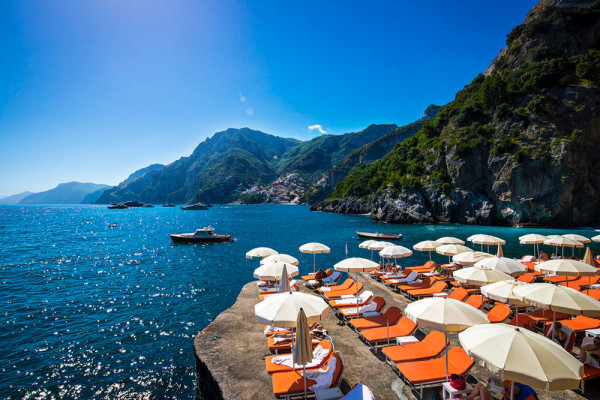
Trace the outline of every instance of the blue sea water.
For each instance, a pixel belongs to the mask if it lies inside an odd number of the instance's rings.
[[[359,249],[355,230],[405,234],[401,245],[409,247],[422,240],[452,235],[464,239],[474,233],[488,233],[508,240],[503,252],[508,256],[531,254],[532,246],[519,245],[517,237],[526,233],[559,234],[574,232],[590,237],[598,234],[590,230],[553,230],[450,225],[398,225],[375,223],[368,216],[312,213],[304,206],[216,206],[207,211],[183,211],[177,208],[109,210],[104,206],[8,206],[0,207],[0,316],[0,398],[193,398],[195,394],[195,364],[192,339],[222,311],[233,304],[242,286],[253,279],[252,274],[259,260],[246,260],[244,254],[253,247],[266,246],[301,259],[300,272],[313,271],[313,256],[299,254],[298,247],[307,242],[317,241],[331,246],[331,254],[316,255],[318,266],[328,267],[347,256],[371,257],[367,250]],[[172,245],[168,234],[192,231],[211,224],[219,234],[233,232],[236,242],[210,245]],[[428,253],[416,253],[402,262],[418,266],[428,259]],[[600,244],[592,244],[593,250],[600,250]],[[117,228],[108,228],[110,223],[118,223]],[[440,262],[447,258],[435,255]]]

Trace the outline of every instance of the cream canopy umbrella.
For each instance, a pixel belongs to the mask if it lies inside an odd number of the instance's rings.
[[[505,273],[514,277],[522,275],[527,272],[527,267],[523,264],[513,259],[501,257],[490,257],[479,260],[475,263],[475,267],[485,267],[489,268]]]
[[[462,240],[454,237],[442,237],[438,239],[435,241],[443,245],[450,245],[454,244],[455,245],[463,245],[466,243]]]
[[[533,268],[537,271],[549,274],[554,274],[564,276],[593,276],[600,273],[599,269],[583,262],[571,259],[558,259],[544,262],[538,264]]]
[[[293,265],[280,262],[273,262],[271,263],[265,264],[256,269],[255,270],[253,276],[258,279],[263,280],[273,280],[277,281],[281,280],[283,269],[285,267],[289,276],[292,277],[298,275],[299,272],[297,267]]]
[[[335,270],[349,273],[354,271],[355,275],[355,282],[358,283],[358,272],[369,272],[375,270],[379,267],[379,264],[370,260],[362,258],[358,258],[348,258],[341,261],[335,264],[334,267]],[[358,304],[359,304],[358,289],[358,285],[356,285],[357,312],[361,313]]]
[[[304,310],[309,324],[317,322],[323,319],[327,314],[329,307],[327,303],[320,297],[299,292],[276,293],[268,297],[263,301],[255,305],[255,316],[260,323],[271,325],[278,327],[285,327],[296,328],[297,316],[301,307]]]
[[[562,250],[560,255],[564,256],[564,247],[577,247],[582,248],[583,244],[577,241],[567,238],[559,236],[555,237],[552,237],[549,239],[543,242],[544,244],[549,245],[556,246],[560,246]]]
[[[402,258],[411,256],[413,254],[412,250],[402,246],[395,245],[393,246],[388,246],[383,249],[379,252],[379,255],[384,258]]]
[[[450,257],[458,254],[468,252],[472,252],[473,250],[465,246],[453,244],[448,244],[450,245],[442,245],[436,248],[435,251],[439,254],[449,256],[449,262],[452,262],[451,261]]]
[[[329,253],[331,248],[321,243],[311,242],[312,243],[307,243],[299,247],[299,252],[313,254],[313,274],[316,269],[316,254]]]
[[[295,257],[285,254],[273,254],[275,255],[271,255],[264,258],[260,261],[260,265],[269,264],[267,263],[276,262],[281,262],[289,264],[296,265],[296,267],[299,263],[299,262]]]
[[[590,239],[581,235],[577,234],[566,234],[561,236],[563,236],[563,237],[577,241],[583,244],[590,243],[591,241]],[[574,256],[574,248],[572,248],[572,256]]]
[[[432,260],[431,256],[431,252],[436,250],[438,247],[442,246],[442,244],[436,241],[426,240],[427,241],[422,241],[418,243],[413,246],[413,249],[419,251],[427,251],[429,254],[430,261]]]
[[[477,266],[470,268],[465,268],[453,272],[454,278],[459,282],[479,286],[481,286],[500,281],[510,280],[512,277],[509,275],[499,271],[486,267],[478,267]]]
[[[590,239],[597,242],[600,242],[600,235],[597,235],[593,237]]]
[[[369,249],[369,246],[378,242],[375,240],[366,240],[359,244],[359,248],[361,248],[366,249],[371,251],[371,261],[373,258],[373,249]]]
[[[480,288],[481,293],[488,298],[507,304],[514,305],[515,309],[516,322],[518,327],[518,311],[519,306],[528,306],[529,304],[519,299],[513,292],[515,288],[524,285],[528,285],[528,283],[515,280],[507,280],[503,281],[500,281],[485,285]]]
[[[446,355],[448,346],[447,331],[461,331],[469,327],[479,324],[488,324],[489,320],[486,314],[470,305],[454,299],[449,299],[445,297],[434,297],[416,301],[408,305],[405,310],[405,315],[414,322],[424,327],[444,331],[446,339]],[[448,357],[446,356],[446,380],[448,380]]]
[[[293,365],[297,364],[303,367],[304,393],[304,397],[306,400],[306,378],[305,373],[306,369],[306,365],[312,361],[313,357],[312,341],[310,335],[310,331],[306,316],[302,307],[300,308],[297,319],[296,326],[297,327],[296,332],[297,340],[293,352]]]
[[[489,251],[489,245],[501,245],[506,244],[506,241],[500,238],[491,235],[483,234],[476,234],[478,235],[473,235],[467,239],[476,244],[480,244],[482,250],[484,244],[487,245],[488,253]]]
[[[287,268],[285,264],[284,264],[281,275],[281,279],[279,289],[279,293],[285,293],[291,291],[288,273],[287,272]]]
[[[477,361],[493,373],[500,374],[501,378],[511,380],[511,398],[514,398],[514,381],[535,387],[550,390],[557,390],[578,389],[583,375],[583,365],[558,344],[542,335],[502,323],[486,325],[477,325],[458,334],[461,346],[466,350],[470,357]]]
[[[376,241],[368,246],[368,249],[371,250],[381,250],[389,246],[394,246],[394,244],[389,242],[383,241]]]
[[[524,235],[520,237],[519,236],[519,240],[520,244],[533,244],[534,246],[534,257],[538,258],[539,256],[539,244],[551,238],[540,234],[533,233],[531,234]],[[537,257],[536,254],[536,247],[537,249]]]
[[[488,253],[475,251],[466,252],[455,255],[452,257],[452,261],[458,264],[463,265],[472,265],[481,260],[487,258],[493,257],[494,256]]]
[[[246,258],[260,257],[263,258],[271,255],[278,254],[278,252],[270,248],[266,247],[259,247],[251,250],[246,253]]]

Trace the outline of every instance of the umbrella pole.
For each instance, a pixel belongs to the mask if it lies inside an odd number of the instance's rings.
[[[313,274],[316,273],[316,253],[313,253]]]
[[[356,272],[356,279],[355,283],[356,287],[356,300],[357,314],[360,318],[359,306],[359,302],[358,293],[359,293],[358,288],[358,272]]]
[[[303,365],[303,372],[304,388],[304,399],[307,399],[307,389],[306,384],[305,369],[305,365]]]
[[[552,333],[552,340],[554,340],[555,334],[555,323],[556,315],[554,309],[553,312],[553,316]]]
[[[446,372],[446,382],[450,381],[449,380],[448,372],[448,337],[447,332],[448,331],[444,330],[445,336],[445,354]]]
[[[515,309],[516,315],[516,324],[517,328],[519,326],[518,323],[518,318],[519,312],[518,314],[519,308],[517,304]]]
[[[431,263],[432,260],[431,251],[429,251],[429,260]]]
[[[511,391],[510,396],[511,400],[514,400],[514,381],[511,381]]]

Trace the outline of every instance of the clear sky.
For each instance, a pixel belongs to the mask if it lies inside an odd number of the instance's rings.
[[[92,0],[0,1],[0,195],[47,190],[62,182],[75,181],[116,184],[135,170],[153,163],[169,163],[192,152],[204,138],[229,127],[248,127],[281,136],[309,139],[321,131],[336,134],[360,130],[372,123],[409,123],[421,117],[426,105],[451,102],[456,92],[485,69],[504,46],[506,35],[516,25],[522,23],[528,11],[538,2],[529,0],[483,1],[375,1]]]

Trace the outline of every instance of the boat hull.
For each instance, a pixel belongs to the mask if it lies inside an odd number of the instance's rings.
[[[377,233],[361,232],[356,232],[356,233],[359,238],[374,239],[396,240],[402,240],[402,234],[392,235],[394,234],[381,234]]]
[[[209,237],[201,237],[184,235],[176,234],[171,234],[169,235],[174,243],[214,243],[231,242],[235,240],[231,235],[213,235]]]

